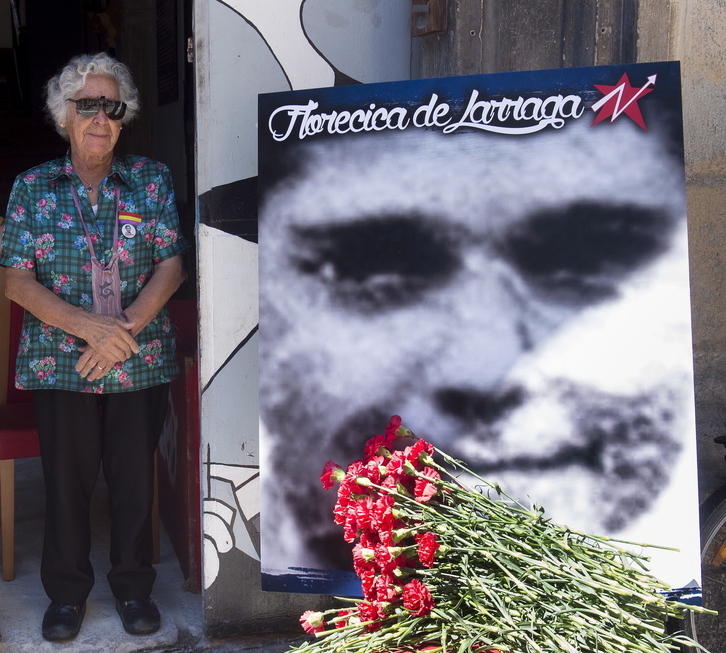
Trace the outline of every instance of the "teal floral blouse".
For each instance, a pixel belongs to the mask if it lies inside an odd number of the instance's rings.
[[[34,271],[39,282],[69,303],[90,312],[92,303],[91,259],[83,229],[69,189],[71,183],[76,188],[84,218],[98,259],[102,263],[108,262],[113,254],[113,238],[116,206],[115,185],[120,185],[119,266],[123,309],[131,304],[152,275],[155,264],[181,253],[189,248],[180,231],[170,172],[164,164],[139,156],[115,157],[111,172],[100,186],[97,214],[93,213],[88,196],[67,154],[65,158],[48,162],[19,175],[15,180],[7,209],[0,265]],[[85,381],[74,369],[84,341],[57,328],[44,323],[26,311],[17,355],[15,384],[18,389],[54,389],[98,393],[133,391],[168,382],[178,374],[173,333],[168,312],[166,307],[135,337],[141,351],[124,362],[119,362],[102,378],[94,382]]]

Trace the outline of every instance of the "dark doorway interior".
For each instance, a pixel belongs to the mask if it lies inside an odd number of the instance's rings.
[[[4,216],[14,177],[37,164],[63,156],[68,146],[45,117],[43,92],[46,81],[76,54],[106,51],[128,65],[140,90],[142,107],[139,117],[122,131],[116,150],[119,154],[129,153],[145,155],[165,163],[171,168],[182,229],[186,238],[194,244],[196,195],[194,171],[194,92],[193,65],[186,60],[186,42],[191,33],[192,0],[84,0],[74,3],[41,3],[28,0],[12,0],[0,10],[0,205]],[[176,409],[159,456],[159,486],[163,521],[186,578],[189,590],[199,591],[199,555],[201,531],[198,521],[198,400],[196,356],[196,249],[194,245],[185,256],[187,280],[174,296],[170,305],[176,330],[182,374],[172,387]],[[170,488],[168,469],[173,463],[177,485]],[[4,324],[0,322],[0,349],[7,346]],[[5,303],[0,301],[0,321],[8,319]],[[0,354],[0,366],[4,371],[6,358]]]
[[[186,37],[191,34],[191,0],[88,0],[76,3],[45,3],[11,0],[10,6],[0,10],[0,205],[5,212],[12,183],[16,175],[33,166],[64,154],[68,145],[56,134],[44,115],[43,92],[46,81],[75,54],[105,51],[129,65],[141,93],[142,109],[139,118],[124,130],[117,146],[117,152],[147,155],[169,165],[173,174],[176,197],[184,234],[192,243],[195,235],[194,141],[194,89],[192,65],[186,62]],[[174,298],[191,300],[196,296],[194,247],[186,258],[189,279]]]

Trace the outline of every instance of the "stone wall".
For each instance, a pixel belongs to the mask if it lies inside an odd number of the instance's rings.
[[[451,2],[448,6],[448,31],[416,39],[413,77],[439,76],[547,68],[565,66],[677,60],[681,61],[690,241],[693,325],[700,496],[702,500],[726,481],[724,448],[713,443],[713,437],[726,432],[726,331],[723,287],[726,276],[726,256],[721,254],[726,237],[726,57],[723,45],[726,41],[725,0],[550,0],[535,9],[526,0],[491,0],[480,3]]]
[[[713,443],[712,438],[726,432],[726,257],[724,250],[726,243],[726,55],[723,45],[726,41],[725,1],[719,0],[642,0],[639,24],[639,60],[646,61],[667,58],[681,61],[684,117],[684,131],[690,242],[693,330],[699,467],[699,488],[702,501],[716,488],[726,482],[726,464],[723,459],[724,449]],[[666,30],[665,20],[670,17],[670,30]],[[669,34],[669,43],[664,44],[664,34]]]

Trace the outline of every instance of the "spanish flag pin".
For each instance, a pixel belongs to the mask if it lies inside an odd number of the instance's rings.
[[[126,212],[119,212],[119,224],[130,224],[136,226],[140,225],[142,221],[142,216],[141,214]]]

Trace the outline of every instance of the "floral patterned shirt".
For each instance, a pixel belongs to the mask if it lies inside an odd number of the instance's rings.
[[[92,305],[91,260],[86,237],[69,189],[71,183],[76,188],[82,211],[97,258],[104,264],[111,260],[114,249],[113,239],[116,207],[115,185],[120,186],[119,266],[123,309],[131,304],[152,275],[155,264],[181,253],[189,248],[180,231],[170,172],[164,164],[139,156],[115,157],[110,175],[100,184],[97,212],[95,216],[83,184],[73,169],[69,152],[65,158],[50,161],[19,175],[15,180],[7,209],[0,265],[35,271],[37,281],[80,310],[90,311]],[[26,311],[16,361],[16,387],[20,389],[58,389],[83,392],[104,393],[138,390],[170,381],[178,374],[173,333],[168,312],[166,307],[135,337],[141,351],[125,361],[117,363],[104,377],[94,382],[85,381],[74,369],[83,340],[39,320]]]

